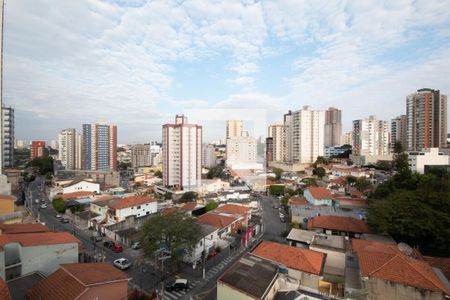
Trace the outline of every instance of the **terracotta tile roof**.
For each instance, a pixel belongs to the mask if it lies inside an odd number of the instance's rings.
[[[365,195],[361,192],[356,190],[354,191],[353,191],[350,193],[351,197],[360,198],[364,196]]]
[[[290,198],[288,202],[290,206],[291,205],[309,205],[310,203],[302,196],[294,196]]]
[[[111,202],[116,199],[119,199],[119,197],[111,195],[108,195],[101,197],[91,202],[98,206],[102,206],[102,207],[107,205]]]
[[[0,277],[0,299],[3,300],[10,300],[12,299],[10,295],[8,287],[5,281]]]
[[[153,198],[144,196],[137,195],[139,196],[133,196],[121,198],[119,198],[110,205],[111,208],[118,209],[122,209],[126,208],[140,205],[152,202],[156,202],[157,200]]]
[[[318,216],[309,219],[306,227],[310,230],[316,228],[320,228],[334,230],[350,232],[357,233],[371,233],[365,222],[361,220],[349,217],[335,216]]]
[[[184,205],[180,207],[181,210],[186,211],[191,211],[197,206],[197,202],[187,202],[189,203],[184,203]]]
[[[267,241],[263,241],[253,250],[252,254],[256,255],[269,260],[282,264],[287,267],[309,273],[318,275],[322,274],[322,271],[326,255],[323,253],[311,250],[286,245]]]
[[[45,245],[64,244],[71,243],[75,243],[79,244],[81,242],[75,237],[67,232],[39,232],[35,233],[28,233],[6,234],[0,235],[0,246],[4,246],[6,244],[14,242],[19,243],[24,247]]]
[[[347,183],[347,177],[345,176],[340,176],[330,181],[330,183],[338,185],[346,185]]]
[[[0,200],[6,200],[15,201],[18,199],[14,196],[10,195],[6,195],[0,194]]]
[[[60,267],[69,273],[80,281],[87,286],[104,282],[116,281],[121,280],[127,280],[128,276],[125,272],[121,271],[114,267],[110,264],[106,263],[73,263],[69,264],[62,264]]]
[[[177,208],[173,207],[168,207],[170,208],[165,208],[165,209],[161,211],[161,215],[165,216],[170,214],[178,210]]]
[[[56,195],[55,198],[61,198],[65,200],[81,198],[93,196],[95,194],[94,192],[86,191],[78,191],[76,192],[61,194]]]
[[[357,198],[351,198],[341,197],[337,197],[336,199],[339,204],[342,205],[346,205],[362,207],[366,207],[367,205],[367,203],[365,199]]]
[[[49,231],[48,227],[39,223],[37,224],[23,224],[19,223],[15,224],[8,224],[0,223],[0,229],[2,234],[11,234],[26,233],[47,232]]]
[[[358,255],[360,263],[361,272],[364,277],[373,277],[380,278],[387,281],[395,282],[419,288],[435,291],[447,293],[449,292],[441,281],[434,272],[430,265],[425,261],[416,259],[407,255],[400,251],[397,245],[387,244],[379,242],[354,239],[351,242],[353,251]]]
[[[328,189],[321,187],[310,187],[307,189],[315,199],[332,199],[333,197],[333,196]]]
[[[211,213],[207,213],[198,217],[197,220],[198,223],[204,224],[212,226],[216,228],[224,228],[228,226],[237,220],[236,218],[229,216],[224,216],[219,214]]]
[[[432,267],[439,268],[447,278],[449,281],[450,279],[450,258],[442,257],[438,257],[424,256],[424,258]]]
[[[215,211],[222,212],[230,214],[234,214],[245,215],[251,210],[251,208],[244,206],[233,204],[225,204],[225,205],[218,207],[213,211]]]
[[[27,295],[27,299],[40,299],[53,300],[68,299],[66,300],[76,299],[93,285],[99,285],[113,281],[127,281],[128,277],[126,273],[115,268],[111,265],[106,263],[77,263],[73,264],[64,264],[55,272],[28,291]]]
[[[30,300],[35,299],[56,300],[65,299],[70,300],[75,299],[87,290],[87,287],[77,280],[67,272],[60,268],[55,272],[45,279],[41,281],[28,291],[25,298]]]

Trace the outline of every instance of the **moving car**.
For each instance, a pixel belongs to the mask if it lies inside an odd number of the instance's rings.
[[[69,223],[70,221],[68,218],[64,217],[62,219],[61,217],[61,222],[64,223]]]
[[[140,247],[140,242],[138,241],[134,241],[133,243],[132,241],[131,248],[134,249],[139,249]]]
[[[189,283],[187,279],[183,279],[179,278],[166,284],[165,289],[170,292],[171,291],[180,291],[182,290],[187,291],[189,288]]]
[[[59,218],[58,219],[62,217],[60,214],[56,214],[55,217],[55,218]]]
[[[44,203],[40,205],[40,208],[43,209],[47,208],[47,205]]]
[[[121,258],[114,260],[113,263],[114,266],[122,270],[126,270],[126,269],[130,268],[131,264],[131,263],[128,259],[124,258]]]
[[[116,243],[111,247],[113,248],[111,248],[113,252],[119,253],[123,251],[123,249],[122,245]]]
[[[102,244],[107,248],[112,248],[114,246],[114,242],[110,241],[106,241]]]

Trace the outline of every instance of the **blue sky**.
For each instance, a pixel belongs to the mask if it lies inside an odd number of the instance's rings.
[[[175,114],[197,109],[208,111],[212,109],[244,109],[266,110],[266,123],[280,122],[285,111],[299,109],[305,104],[321,110],[333,105],[343,110],[343,128],[349,131],[352,120],[374,115],[381,119],[389,120],[405,111],[405,96],[420,88],[427,87],[439,89],[447,95],[450,90],[450,2],[434,0],[358,1],[306,1],[290,0],[268,1],[205,1],[85,0],[69,1],[47,0],[10,0],[6,2],[4,48],[4,102],[16,108],[16,138],[53,140],[61,129],[72,127],[80,129],[81,124],[101,119],[118,125],[119,143],[144,142],[160,139],[162,124],[172,121]],[[205,124],[205,139],[222,138],[225,130],[208,129]]]

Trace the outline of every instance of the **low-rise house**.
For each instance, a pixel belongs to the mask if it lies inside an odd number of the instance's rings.
[[[318,206],[320,205],[335,206],[335,202],[334,197],[329,190],[323,187],[308,187],[304,192],[304,196],[308,202],[312,205]]]
[[[343,236],[337,236],[321,234],[315,234],[308,249],[320,252],[326,254],[326,259],[324,267],[324,276],[332,283],[336,286],[340,285],[344,285],[345,266],[346,254],[346,246],[345,241]]]
[[[367,206],[367,202],[365,199],[359,198],[341,197],[337,197],[335,198],[336,204],[337,206],[342,207],[357,207],[366,208]]]
[[[2,233],[0,237],[0,275],[3,279],[8,280],[18,277],[31,272],[38,271],[44,275],[48,275],[53,272],[63,263],[71,263],[78,262],[78,253],[80,241],[72,235],[66,232],[49,232],[47,228],[42,228],[42,226],[33,226],[36,224],[18,224],[21,226],[13,227],[17,224],[11,224],[6,229],[2,229]]]
[[[198,216],[205,213],[206,211],[206,209],[204,205],[200,205],[196,202],[188,202],[186,203],[185,203],[179,207],[179,210],[184,212],[190,216]]]
[[[368,174],[363,170],[358,168],[341,166],[333,166],[331,170],[332,175],[337,177],[342,176],[352,176],[357,178],[362,177],[366,177]]]
[[[300,205],[310,205],[310,204],[306,199],[305,197],[301,196],[293,196],[289,198],[288,203],[289,206]]]
[[[73,263],[71,264],[62,264],[58,270],[37,284],[27,292],[26,299],[41,299],[56,300],[63,299],[68,300],[117,299],[127,299],[128,295],[128,275],[107,263]]]
[[[415,255],[414,250],[403,244],[396,245],[364,240],[352,240],[351,243],[352,250],[359,259],[360,270],[365,291],[369,299],[432,299],[444,299],[449,296],[449,291],[433,269],[427,262],[419,258]]]
[[[77,191],[79,192],[74,192],[62,194],[58,194],[54,197],[57,198],[61,198],[65,200],[66,201],[71,200],[88,199],[89,201],[93,200],[95,195],[96,195],[95,192],[85,191]]]
[[[230,183],[227,181],[223,181],[219,178],[214,178],[212,179],[202,179],[202,181],[200,189],[200,193],[214,193],[216,192],[228,190],[230,187]]]
[[[291,205],[290,210],[291,222],[297,224],[301,224],[306,226],[309,219],[319,216],[335,216],[350,217],[358,219],[365,219],[367,213],[364,207],[352,206],[351,208],[347,207],[333,206],[323,206],[301,205]]]
[[[56,194],[60,193],[63,194],[76,192],[83,191],[87,191],[92,192],[98,194],[100,193],[100,184],[88,179],[77,179],[73,180],[69,180],[59,181],[55,182],[55,185],[53,189],[53,193]],[[52,197],[54,196],[53,194]]]
[[[366,223],[362,220],[357,219],[349,217],[333,216],[319,216],[312,218],[308,219],[307,226],[308,230],[312,230],[316,232],[323,233],[330,235],[343,235],[354,238],[359,238],[361,234],[370,233],[370,231]]]
[[[227,203],[229,204],[222,205],[213,210],[216,212],[220,212],[233,215],[238,215],[243,217],[243,224],[245,224],[246,225],[251,218],[251,213],[252,209],[250,207],[238,204]]]
[[[217,234],[218,238],[216,242],[216,247],[224,248],[230,245],[234,240],[233,236],[237,234],[243,227],[241,222],[243,218],[235,215],[231,215],[223,213],[218,213],[210,212],[197,217],[197,223],[211,226],[217,229]]]
[[[251,299],[258,299],[269,300],[274,299],[278,286],[277,282],[278,276],[278,266],[274,263],[268,260],[262,259],[251,254],[247,254],[242,257],[225,272],[217,281],[217,300],[227,300],[232,299],[236,300]]]
[[[216,249],[217,244],[219,239],[218,232],[218,228],[209,225],[203,224],[199,224],[200,228],[201,238],[197,244],[191,254],[188,254],[183,257],[183,261],[190,263],[196,264],[198,262],[203,258],[205,259],[210,252]],[[203,253],[205,253],[205,257],[202,256]]]
[[[308,249],[316,233],[312,231],[299,229],[293,227],[286,238],[290,246],[299,247],[303,248]]]

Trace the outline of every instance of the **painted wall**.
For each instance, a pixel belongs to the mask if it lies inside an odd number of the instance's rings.
[[[135,206],[122,209],[117,209],[116,212],[117,221],[119,222],[125,220],[125,218],[129,216],[134,216],[132,215],[139,217],[147,215],[156,213],[157,211],[157,201],[153,201],[153,202],[143,204]]]

